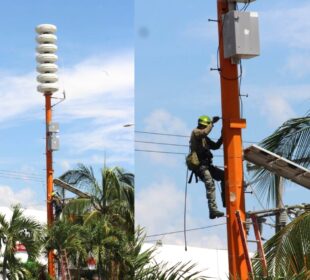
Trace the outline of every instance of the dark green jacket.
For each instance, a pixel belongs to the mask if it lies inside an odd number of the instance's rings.
[[[196,128],[192,131],[190,141],[190,146],[191,152],[196,152],[199,160],[202,164],[205,163],[212,163],[212,160],[213,156],[210,150],[214,150],[219,149],[222,144],[222,137],[219,138],[217,142],[212,141],[208,136],[208,135],[212,129],[212,124],[204,128]]]

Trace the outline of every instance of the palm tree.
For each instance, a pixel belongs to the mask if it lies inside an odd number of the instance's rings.
[[[17,273],[23,273],[23,269],[21,265],[14,255],[17,242],[21,243],[26,247],[29,259],[34,259],[38,256],[42,242],[41,235],[42,237],[42,226],[37,222],[29,218],[24,217],[21,209],[19,205],[13,206],[13,212],[12,217],[8,222],[5,215],[0,214],[0,246],[4,248],[2,269],[3,279],[7,279],[7,270],[10,270],[11,274],[15,271]],[[21,272],[16,271],[19,267]],[[26,231],[29,234],[25,234]]]
[[[73,260],[74,262],[77,256],[78,263],[80,259],[85,259],[87,253],[84,244],[83,234],[84,228],[78,224],[74,224],[70,221],[58,220],[48,229],[46,244],[46,250],[55,249],[57,250],[58,269],[59,277],[61,270],[61,255],[64,250],[70,259],[73,255]]]
[[[127,248],[129,243],[134,241],[134,176],[130,173],[126,173],[120,168],[103,168],[101,171],[101,182],[99,183],[94,174],[93,169],[80,164],[77,169],[70,170],[63,174],[60,179],[73,186],[90,194],[90,198],[79,198],[70,201],[64,210],[65,217],[75,217],[75,220],[83,223],[92,233],[93,239],[91,246],[96,252],[98,263],[98,270],[100,276],[109,274],[110,280],[119,279],[119,275],[128,270],[125,258],[125,254],[118,254],[122,249]]]
[[[109,169],[104,167],[101,171],[101,185],[97,180],[92,169],[80,164],[77,169],[69,170],[58,178],[79,189],[87,192],[91,195],[91,199],[80,198],[72,201],[65,209],[66,213],[74,215],[79,214],[83,215],[87,212],[87,220],[94,218],[95,220],[98,216],[105,215],[115,222],[133,233],[134,231],[134,176],[130,173],[125,173],[122,169],[117,167]]]
[[[304,214],[298,217],[285,227],[277,227],[277,231],[276,235],[266,242],[264,247],[270,279],[310,279],[309,270],[309,257],[310,252],[309,227],[310,216],[308,211]],[[261,146],[301,165],[308,168],[310,164],[310,114],[308,113],[305,117],[290,119],[283,124],[271,135],[261,142]],[[277,207],[283,205],[281,193],[281,178],[262,168],[254,168],[254,176],[255,186],[262,196],[267,196],[268,204],[275,201]],[[254,262],[254,270],[259,280],[262,273],[262,269],[259,262]],[[279,217],[277,217],[277,224],[278,226]]]
[[[308,168],[310,164],[310,112],[305,117],[295,118],[289,120],[282,124],[274,133],[263,140],[259,145],[268,150]],[[260,195],[267,198],[267,203],[277,204],[274,206],[278,208],[283,208],[282,193],[282,187],[283,178],[280,177],[261,167],[256,167],[248,169],[254,171],[253,178],[255,189],[257,189]],[[277,216],[277,225],[279,224],[279,216]],[[282,228],[281,226],[277,226],[277,231]]]
[[[265,253],[267,264],[269,279],[310,279],[310,236],[309,232],[310,226],[310,212],[306,212],[295,219],[283,229],[266,242],[264,246]],[[262,279],[258,277],[264,273],[259,261],[254,261],[253,268],[258,278],[256,279]],[[257,256],[253,258],[259,257]]]
[[[295,162],[307,168],[310,164],[310,112],[304,117],[291,119],[282,124],[274,133],[260,142],[260,146],[268,150]],[[263,168],[254,168],[253,180],[258,182],[255,185],[262,195],[267,194],[267,198],[268,202],[275,201],[276,195],[276,191],[275,178],[271,172]]]

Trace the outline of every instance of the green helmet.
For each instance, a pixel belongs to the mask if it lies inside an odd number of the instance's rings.
[[[198,120],[198,124],[201,125],[203,125],[208,126],[212,121],[210,117],[205,115],[201,116],[200,116]]]

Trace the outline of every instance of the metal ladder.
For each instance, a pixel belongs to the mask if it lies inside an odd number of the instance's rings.
[[[61,250],[61,274],[62,280],[71,280],[71,277],[70,272],[68,266],[68,260],[66,250],[62,249],[64,250]]]
[[[262,243],[261,236],[259,229],[257,218],[255,214],[250,214],[250,218],[251,218],[254,230],[255,236],[255,240],[251,242],[253,242],[257,243],[257,250],[259,254],[259,258],[256,258],[261,261],[261,263],[263,270],[263,276],[266,277],[268,276],[267,264],[266,260]],[[251,275],[253,275],[253,271],[252,262],[249,253],[247,242],[251,241],[247,241],[245,232],[244,227],[244,223],[246,222],[241,220],[240,212],[236,210],[236,214],[238,225],[239,231],[242,242],[242,243],[244,250],[247,267],[250,274]]]

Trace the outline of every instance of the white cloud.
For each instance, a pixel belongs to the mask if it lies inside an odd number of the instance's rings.
[[[145,130],[151,132],[155,132],[171,134],[185,135],[189,135],[190,131],[187,127],[184,121],[166,111],[161,109],[157,109],[150,113],[144,120],[145,126]],[[148,157],[154,162],[170,166],[175,166],[180,159],[184,161],[184,157],[181,153],[177,159],[175,155],[171,155],[162,153],[149,153],[144,155]],[[149,144],[137,143],[136,149],[142,149],[160,151],[173,151],[177,152],[184,153],[184,147],[186,152],[187,151],[186,147],[166,146],[159,145],[155,144]],[[180,138],[176,137],[172,137],[161,135],[144,135],[144,140],[154,142],[179,144]],[[184,138],[182,138],[183,143],[184,145]]]
[[[291,7],[289,8],[285,5],[276,9],[269,10],[265,12],[261,12],[261,23],[263,24],[262,33],[261,37],[265,40],[279,43],[283,43],[288,46],[300,49],[308,49],[310,46],[310,21],[305,19],[309,18],[310,10],[310,3],[296,3],[294,8]]]
[[[133,156],[133,129],[122,128],[124,124],[133,122],[134,116],[134,77],[133,54],[129,51],[105,55],[100,55],[86,59],[69,68],[60,69],[59,74],[61,90],[55,95],[60,97],[64,89],[66,93],[66,100],[58,106],[54,107],[53,120],[57,121],[66,126],[65,130],[61,130],[60,136],[61,140],[61,148],[68,150],[71,155],[84,153],[91,150],[112,151],[114,159],[128,158]],[[44,119],[44,98],[36,90],[35,72],[21,76],[8,75],[1,78],[0,85],[0,96],[2,100],[0,104],[0,126],[16,125],[17,120],[27,120]]]
[[[2,76],[0,82],[0,95],[1,99],[0,108],[0,123],[5,123],[10,119],[18,117],[20,119],[24,119],[30,117],[35,118],[35,116],[30,114],[35,106],[41,109],[39,105],[43,104],[43,98],[36,91],[35,73],[29,73],[22,76]]]
[[[36,203],[37,201],[35,192],[29,188],[24,188],[14,192],[12,188],[8,186],[3,185],[1,186],[0,187],[0,205],[6,207],[10,207],[11,205],[20,204],[25,207],[32,206],[33,206],[34,202]]]
[[[64,159],[59,162],[59,163],[62,169],[62,172],[64,172],[72,168],[71,167],[71,166],[69,161]]]
[[[66,91],[66,100],[56,111],[56,116],[73,119],[80,118],[111,117],[115,116],[114,106],[121,110],[126,110],[128,106],[133,106],[133,88],[134,84],[133,65],[133,55],[129,52],[112,54],[110,57],[101,56],[90,58],[77,64],[70,68],[60,69],[59,76],[61,89],[57,95],[64,90]],[[44,117],[40,109],[44,106],[44,100],[41,94],[36,91],[35,72],[17,76],[11,75],[3,75],[0,82],[0,94],[2,101],[0,104],[0,123],[15,118],[29,118],[34,119],[39,116]],[[119,102],[123,106],[116,106]],[[128,121],[133,120],[132,115]],[[33,113],[34,109],[36,112],[35,116]]]
[[[148,235],[157,234],[168,232],[178,231],[183,229],[184,207],[184,191],[177,188],[175,184],[169,180],[162,179],[136,192],[136,196],[135,203],[136,211],[135,215],[136,219],[136,225],[139,225],[145,228]],[[212,231],[201,230],[193,231],[187,233],[188,244],[191,246],[198,246],[212,248],[226,248],[225,236],[226,232],[222,227],[220,228],[215,227]],[[187,224],[189,228],[195,228],[205,226],[207,221],[209,221],[209,225],[218,224],[219,220],[208,220],[208,218],[198,219],[189,214],[193,205],[197,206],[192,201],[188,201]],[[149,238],[149,240],[162,239],[165,244],[173,244],[184,245],[184,240],[183,233],[163,235]],[[208,213],[203,216],[207,217]]]
[[[267,120],[270,124],[280,124],[282,123],[290,118],[295,117],[296,115],[289,103],[283,98],[280,96],[271,96],[263,102],[261,111],[263,116],[265,116]]]
[[[253,98],[250,104],[251,110],[258,110],[261,116],[263,116],[271,127],[276,127],[280,125],[285,121],[291,118],[298,116],[302,116],[307,111],[300,111],[301,107],[309,103],[310,95],[310,85],[304,84],[298,84],[300,85],[274,86],[253,86],[245,90],[250,93],[250,98]],[[308,108],[302,109],[307,110]]]
[[[24,216],[30,218],[34,219],[43,224],[46,224],[47,220],[47,215],[46,210],[40,210],[32,208],[27,209],[23,208],[22,208]],[[13,213],[11,208],[3,206],[1,206],[0,209],[0,213],[5,216],[8,221],[12,216]]]
[[[217,24],[215,24],[206,20],[197,20],[192,22],[185,28],[184,32],[185,36],[192,38],[197,39],[203,40],[209,42],[216,42],[217,44],[218,36],[218,29]]]
[[[186,134],[188,133],[188,129],[185,124],[182,120],[174,116],[168,112],[164,110],[160,109],[152,111],[149,116],[146,117],[144,121],[145,125],[145,129],[149,131],[156,131],[160,132],[173,134],[176,133],[182,134]]]
[[[289,56],[283,70],[287,73],[288,72],[291,76],[299,78],[302,78],[309,75],[310,73],[310,54],[301,52],[300,53],[296,53]]]
[[[167,180],[162,180],[147,187],[136,193],[136,223],[146,228],[149,233],[153,233],[157,230],[160,229],[161,232],[168,231],[174,229],[176,225],[180,227],[182,219],[183,208],[184,198],[184,194],[179,190],[176,187],[173,183]]]

